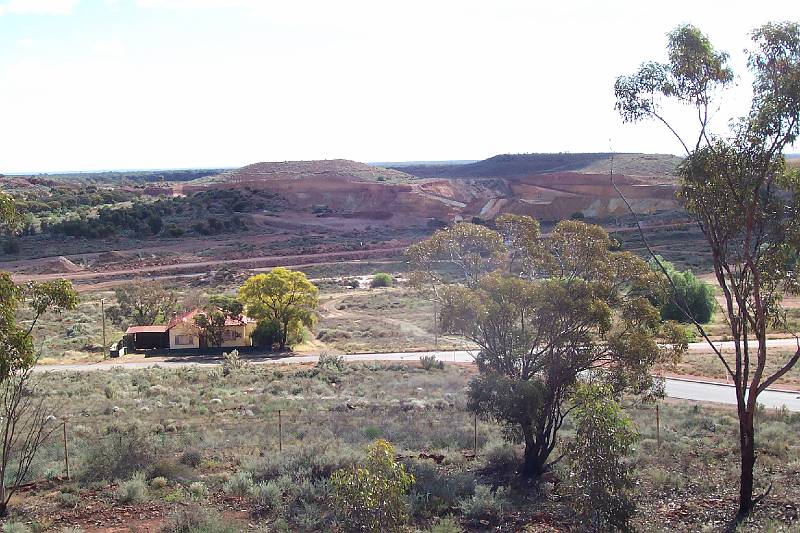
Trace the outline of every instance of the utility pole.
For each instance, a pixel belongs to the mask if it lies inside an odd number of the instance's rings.
[[[105,356],[107,347],[106,342],[106,319],[104,309],[104,304],[105,298],[101,298],[100,302],[101,302],[102,326],[102,336],[103,342],[102,351],[104,358]]]

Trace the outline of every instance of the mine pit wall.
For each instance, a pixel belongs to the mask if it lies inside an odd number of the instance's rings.
[[[554,221],[567,218],[577,212],[596,218],[625,216],[627,209],[606,175],[559,173],[508,179],[489,178],[421,180],[411,184],[394,184],[356,180],[349,177],[333,175],[316,175],[293,179],[275,179],[245,180],[216,185],[210,187],[246,187],[271,191],[283,197],[293,209],[309,213],[325,208],[318,216],[335,216],[367,219],[394,225],[420,225],[431,219],[451,222],[459,215],[465,219],[476,216],[487,220],[505,212],[528,215],[544,221]],[[679,208],[675,195],[676,186],[650,184],[644,179],[616,175],[615,183],[638,212],[647,214]],[[208,187],[197,186],[185,188],[202,190]]]

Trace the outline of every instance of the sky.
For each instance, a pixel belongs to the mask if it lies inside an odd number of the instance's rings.
[[[729,118],[747,112],[750,85],[744,51],[749,44],[748,31],[770,20],[800,20],[800,1],[620,0],[599,1],[433,0],[0,0],[0,173],[124,169],[234,167],[260,161],[344,158],[365,161],[480,159],[501,153],[630,151],[680,154],[680,144],[662,127],[652,123],[624,125],[614,110],[613,84],[617,76],[634,72],[644,60],[665,60],[666,33],[681,23],[696,24],[717,47],[729,52],[738,80],[714,114],[715,125],[723,130]],[[691,109],[670,109],[680,131],[692,131]]]

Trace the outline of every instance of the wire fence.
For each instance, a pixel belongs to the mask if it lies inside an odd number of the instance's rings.
[[[184,451],[200,449],[220,459],[239,463],[243,457],[257,457],[269,454],[293,453],[307,446],[317,446],[321,441],[329,446],[346,445],[360,447],[378,438],[383,438],[394,444],[401,453],[456,452],[471,457],[477,455],[488,440],[493,424],[479,420],[462,407],[451,405],[434,407],[412,404],[395,406],[366,406],[345,404],[331,408],[297,408],[266,410],[256,413],[247,409],[221,409],[206,416],[163,419],[157,422],[151,421],[143,431],[149,442],[155,445],[161,457],[175,457]],[[90,450],[119,440],[129,426],[120,416],[120,425],[103,428],[89,427],[91,416],[75,416],[49,422],[56,425],[37,453],[22,484],[33,484],[48,479],[69,479],[83,472],[85,458]]]

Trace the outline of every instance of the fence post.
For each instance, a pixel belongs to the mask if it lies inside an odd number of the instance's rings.
[[[279,448],[279,452],[282,452],[282,414],[281,410],[278,410],[278,416]]]
[[[474,438],[473,442],[474,446],[474,457],[477,458],[478,439],[477,438],[477,414],[475,414],[474,417]]]
[[[660,431],[660,413],[659,406],[657,403],[656,408],[656,419],[657,441],[657,445],[660,449],[661,442]]]
[[[63,438],[64,456],[66,472],[66,479],[70,481],[70,475],[69,456],[68,452],[67,429],[67,423],[66,418],[63,421]]]

